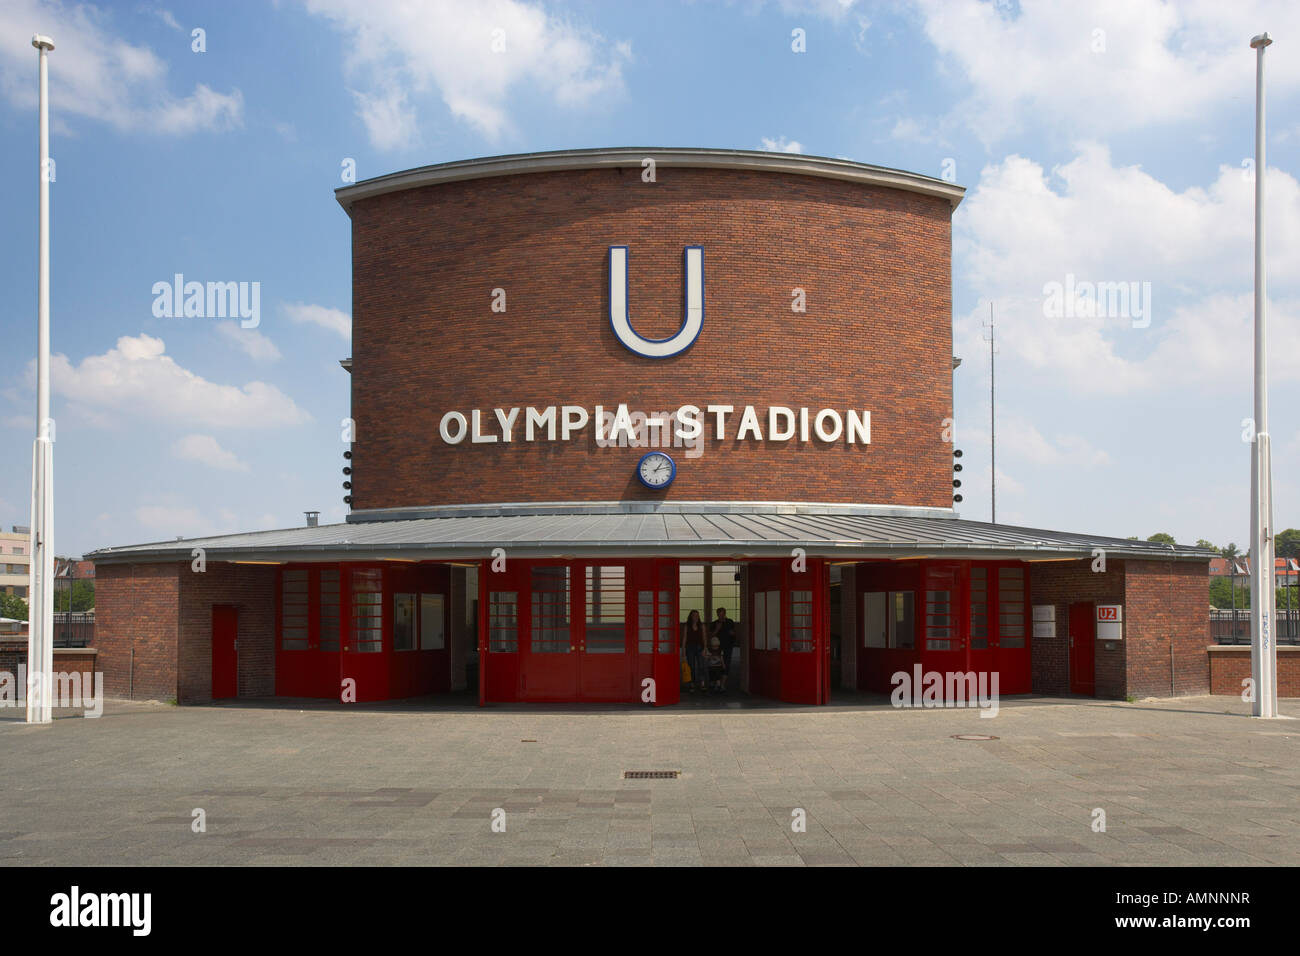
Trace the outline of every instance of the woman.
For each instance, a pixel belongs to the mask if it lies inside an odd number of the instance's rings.
[[[690,691],[693,693],[697,687],[705,689],[705,676],[703,658],[705,643],[705,630],[699,610],[691,610],[683,627],[683,636],[681,644],[688,664],[691,670],[691,684]]]

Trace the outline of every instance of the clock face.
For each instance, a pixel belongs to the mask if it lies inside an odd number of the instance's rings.
[[[655,490],[667,487],[672,481],[675,476],[675,464],[669,456],[662,452],[649,452],[640,459],[637,468],[638,479],[647,487]]]

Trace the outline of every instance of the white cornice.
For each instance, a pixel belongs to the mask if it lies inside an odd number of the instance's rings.
[[[684,168],[724,169],[811,176],[903,190],[946,199],[954,210],[964,195],[964,187],[923,175],[841,159],[759,151],[698,148],[657,148],[619,147],[518,154],[455,161],[397,172],[339,188],[335,191],[337,201],[348,212],[353,202],[389,193],[426,186],[481,178],[561,171],[614,168],[641,168],[644,159],[653,158],[657,169]]]

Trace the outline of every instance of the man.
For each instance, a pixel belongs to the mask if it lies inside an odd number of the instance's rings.
[[[735,638],[735,622],[727,617],[727,613],[725,607],[719,607],[716,611],[717,616],[711,627],[711,636],[718,638],[725,671],[729,677],[731,669],[731,656]]]

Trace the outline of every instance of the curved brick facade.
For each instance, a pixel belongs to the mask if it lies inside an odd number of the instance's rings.
[[[353,220],[354,341],[351,406],[357,424],[352,494],[354,510],[477,503],[626,500],[827,502],[952,507],[951,446],[942,441],[943,419],[951,415],[950,201],[895,188],[788,173],[661,167],[656,183],[644,183],[637,168],[608,168],[498,176],[410,188],[354,201],[349,210]],[[482,410],[484,433],[497,434],[492,408],[562,405],[614,408],[620,401],[645,412],[671,411],[686,403],[735,405],[724,442],[712,439],[712,416],[699,458],[676,448],[677,479],[665,492],[650,492],[633,473],[643,449],[597,446],[591,425],[569,441],[521,442],[523,411],[511,443],[445,445],[438,432],[444,412]],[[639,334],[668,337],[682,324],[684,246],[703,246],[706,308],[702,333],[682,355],[660,360],[639,357],[619,344],[609,326],[608,246],[629,246],[629,314]],[[735,440],[739,414],[746,404],[758,408],[766,437],[770,405],[871,411],[871,444]],[[807,312],[791,312],[792,289],[806,290]],[[491,311],[493,288],[506,290],[506,313]]]

